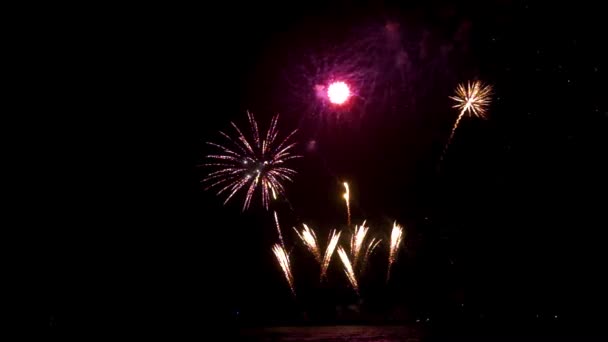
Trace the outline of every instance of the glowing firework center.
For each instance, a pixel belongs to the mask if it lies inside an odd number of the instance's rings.
[[[332,82],[329,86],[327,90],[327,94],[329,101],[333,104],[341,105],[345,103],[349,99],[351,94],[350,90],[348,86],[345,82],[340,81],[338,82]]]
[[[243,162],[243,166],[249,169],[250,170],[249,177],[254,177],[265,171],[265,167],[268,166],[268,161],[255,161],[255,160],[250,162],[249,160],[245,159]]]

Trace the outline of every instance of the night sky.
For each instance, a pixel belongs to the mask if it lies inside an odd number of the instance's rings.
[[[569,325],[596,327],[607,315],[605,232],[608,222],[605,216],[608,166],[608,107],[605,84],[607,69],[601,5],[543,5],[525,1],[487,1],[458,5],[440,1],[413,1],[406,4],[308,1],[278,5],[236,4],[190,7],[84,10],[82,16],[54,20],[31,33],[36,52],[49,57],[35,64],[42,94],[33,105],[41,115],[31,131],[40,140],[35,155],[37,173],[29,182],[45,184],[36,190],[37,214],[27,233],[35,251],[32,264],[37,281],[30,284],[33,306],[44,308],[36,319],[58,336],[79,331],[108,331],[127,326],[149,331],[176,330],[192,332],[211,324],[234,324],[236,318],[255,325],[298,321],[305,310],[311,317],[357,301],[334,258],[327,290],[317,288],[313,260],[297,240],[291,227],[305,222],[318,229],[324,245],[328,231],[345,221],[341,181],[351,182],[354,223],[366,218],[376,235],[386,238],[394,219],[406,226],[407,236],[388,287],[382,283],[386,265],[385,249],[372,256],[369,278],[361,285],[371,312],[407,311],[413,319],[430,317],[440,322],[533,322],[537,315]],[[249,211],[241,212],[242,194],[223,207],[222,200],[199,183],[210,170],[199,167],[211,151],[205,141],[220,141],[219,130],[229,130],[231,120],[245,127],[247,110],[254,113],[263,127],[279,112],[282,132],[298,128],[296,151],[304,157],[292,163],[298,173],[279,209],[288,246],[293,246],[294,272],[299,299],[294,301],[269,248],[278,241],[271,216],[255,198]],[[458,113],[449,99],[458,83],[478,79],[493,85],[495,93],[486,120],[464,118],[438,172],[439,157]],[[323,73],[341,73],[342,68],[354,68],[361,93],[346,109],[336,110],[318,101],[313,92]]]

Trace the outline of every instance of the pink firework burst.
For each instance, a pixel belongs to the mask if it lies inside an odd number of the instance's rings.
[[[351,93],[350,89],[346,83],[341,81],[333,82],[328,86],[327,95],[330,102],[334,104],[341,105],[345,103],[350,97]]]

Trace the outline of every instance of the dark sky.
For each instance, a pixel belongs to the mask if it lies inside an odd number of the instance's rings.
[[[81,16],[52,20],[31,32],[34,51],[28,58],[42,94],[32,105],[39,113],[30,132],[42,141],[35,150],[39,173],[32,182],[44,182],[37,215],[34,266],[42,278],[31,287],[36,307],[43,302],[42,324],[67,333],[86,327],[107,331],[131,322],[143,327],[195,329],[210,313],[220,322],[230,322],[237,311],[244,317],[263,322],[296,317],[299,311],[348,303],[354,300],[335,263],[328,296],[311,282],[314,266],[290,229],[292,225],[311,221],[323,236],[344,219],[340,182],[345,179],[352,181],[354,219],[367,219],[379,236],[386,236],[393,219],[406,224],[406,244],[394,271],[394,281],[387,289],[372,278],[382,278],[386,251],[376,254],[367,288],[369,301],[382,307],[403,306],[415,316],[528,317],[557,314],[569,321],[599,320],[606,306],[605,253],[608,103],[605,98],[606,60],[600,8],[573,5],[542,5],[524,1],[488,1],[458,5],[437,1],[411,2],[407,5],[309,1],[276,6],[255,4],[113,10],[83,9]],[[204,141],[217,141],[233,120],[243,126],[249,109],[266,125],[272,114],[280,113],[282,130],[299,128],[297,151],[305,157],[293,163],[300,173],[287,188],[289,201],[280,208],[288,244],[294,246],[295,276],[302,298],[294,303],[269,249],[277,240],[270,216],[255,200],[251,210],[241,214],[242,195],[224,207],[221,198],[203,190],[199,182],[208,171],[197,167],[209,151]],[[477,78],[494,85],[495,93],[487,120],[463,119],[439,173],[437,161],[457,114],[448,98],[459,82]],[[315,101],[313,88],[321,74],[353,66],[362,92],[349,109],[337,112]],[[464,303],[466,314],[454,309]]]

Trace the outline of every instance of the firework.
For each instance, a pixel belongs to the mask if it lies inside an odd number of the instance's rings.
[[[335,230],[332,230],[329,238],[328,243],[323,259],[321,266],[321,277],[320,275],[321,281],[325,277],[330,262],[340,237],[341,232],[337,232],[337,234]]]
[[[390,245],[389,256],[387,276],[387,282],[391,274],[390,273],[392,264],[394,263],[403,237],[403,227],[394,222],[394,224],[391,232]]]
[[[291,140],[296,131],[292,132],[278,143],[277,139],[279,132],[277,127],[278,115],[273,117],[265,138],[261,138],[257,123],[253,115],[248,112],[249,123],[252,137],[249,139],[235,124],[231,123],[236,133],[236,139],[223,132],[219,132],[227,141],[226,146],[210,142],[208,144],[218,149],[219,153],[206,156],[213,161],[205,166],[216,168],[202,181],[210,183],[205,189],[219,188],[218,195],[228,193],[224,205],[241,189],[247,188],[243,206],[243,211],[248,208],[256,190],[261,189],[262,204],[267,210],[271,193],[275,198],[277,193],[284,196],[284,181],[291,181],[296,172],[292,169],[284,166],[286,162],[299,156],[292,154],[292,150],[295,145]]]
[[[347,182],[344,182],[343,185],[345,189],[345,193],[343,194],[343,198],[344,198],[346,202],[347,212],[347,225],[349,225],[350,227],[351,221],[350,202],[350,197],[349,186]]]
[[[305,224],[303,224],[303,228],[301,234],[297,229],[293,228],[304,244],[307,248],[314,256],[318,263],[322,263],[321,257],[321,253],[318,244],[315,232],[311,229]]]
[[[468,82],[466,85],[462,84],[458,85],[455,96],[449,97],[457,103],[453,107],[461,110],[461,115],[466,112],[472,116],[476,116],[481,118],[485,117],[487,108],[490,103],[490,98],[492,94],[492,85],[486,85],[478,81],[472,82],[474,83]]]
[[[289,257],[284,248],[279,244],[275,244],[272,249],[283,272],[291,290],[292,293],[295,297],[295,291],[293,283],[294,283],[290,264]]]
[[[456,96],[449,97],[457,103],[452,108],[458,108],[460,112],[451,131],[450,135],[442,153],[441,161],[443,159],[447,150],[453,139],[456,130],[463,116],[467,113],[471,116],[485,118],[487,109],[490,103],[492,92],[492,86],[484,84],[478,81],[471,82],[467,82],[467,84],[459,84],[456,90]]]
[[[341,105],[345,103],[349,99],[350,95],[350,90],[347,84],[344,82],[338,81],[340,82],[334,82],[329,85],[327,92],[327,96],[330,102],[337,105]]]
[[[361,262],[360,271],[362,274],[367,264],[370,256],[382,240],[380,239],[372,238],[370,242],[367,245],[366,252],[365,250],[364,256]]]
[[[399,104],[400,109],[405,106],[409,108],[417,96],[394,96],[404,93],[426,94],[430,86],[428,80],[430,76],[443,75],[444,70],[436,70],[432,73],[421,72],[422,66],[438,63],[433,59],[440,57],[435,54],[427,54],[420,60],[411,57],[420,55],[420,46],[428,44],[427,39],[413,43],[411,35],[404,39],[401,35],[402,29],[397,21],[375,23],[371,25],[354,25],[349,35],[342,36],[340,40],[326,40],[313,44],[317,49],[308,51],[301,55],[294,67],[286,70],[283,90],[289,93],[281,97],[288,101],[288,108],[296,113],[310,113],[309,118],[319,118],[326,122],[326,114],[339,112],[343,110],[348,113],[349,120],[358,117],[362,117],[370,112],[367,108],[372,107],[375,113],[388,113],[388,109]],[[334,93],[347,94],[345,90],[337,91],[339,82],[344,82],[348,87],[350,96],[343,105],[335,104],[333,98]],[[427,82],[411,83],[412,79],[425,77]],[[348,104],[356,98],[357,102],[353,107]]]
[[[275,223],[280,241],[282,247],[284,248],[285,246],[279,222],[278,216],[276,211],[274,211],[274,217]]]
[[[359,294],[359,289],[357,280],[354,272],[353,267],[349,259],[347,254],[342,247],[338,247],[338,252],[340,259],[341,259],[344,266],[344,271],[351,285],[357,294]]]
[[[354,265],[358,265],[359,257],[361,254],[362,246],[363,248],[365,238],[369,229],[370,228],[365,226],[365,221],[359,226],[355,226],[355,229],[351,237],[350,247],[351,255],[352,256]]]

